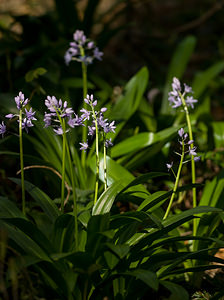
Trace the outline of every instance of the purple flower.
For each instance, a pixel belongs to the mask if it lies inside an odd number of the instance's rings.
[[[90,112],[83,108],[79,111],[83,113],[81,116],[81,117],[83,120],[83,121],[91,119],[90,118]]]
[[[181,91],[181,85],[179,79],[178,79],[175,77],[174,76],[172,85],[173,91]]]
[[[199,101],[195,99],[191,96],[187,96],[186,100],[185,101],[187,105],[188,106],[192,106],[190,107],[194,108],[194,103],[197,103]]]
[[[183,98],[186,94],[193,93],[192,88],[184,83],[184,91],[182,92],[181,84],[179,80],[175,77],[173,78],[172,87],[172,91],[169,92],[168,97],[168,101],[169,101],[172,108],[177,108],[183,105],[181,98],[181,95]],[[187,106],[192,106],[190,107],[194,108],[194,103],[199,102],[191,96],[187,96],[185,102]]]
[[[48,113],[45,112],[44,118],[45,126],[43,127],[49,127],[51,124],[51,115],[52,114]]]
[[[53,129],[56,134],[59,135],[63,135],[63,130],[61,126],[60,126],[55,129]]]
[[[10,113],[10,114],[5,115],[6,118],[11,119],[17,115],[15,115]]]
[[[2,124],[0,124],[0,133],[2,136],[3,139],[5,132],[6,134],[6,126],[2,120]]]
[[[98,48],[96,47],[94,42],[89,39],[87,39],[82,30],[76,30],[76,31],[73,35],[73,37],[74,41],[70,43],[70,47],[66,52],[64,57],[66,65],[68,65],[69,64],[71,60],[75,60],[79,62],[83,62],[87,65],[91,64],[92,63],[94,59],[102,60],[102,58],[103,52],[100,52]]]
[[[26,106],[29,101],[28,97],[26,100],[24,94],[20,91],[18,96],[15,97],[15,101],[17,106],[17,109],[20,110],[24,107]]]
[[[82,44],[84,44],[86,40],[86,36],[85,36],[83,31],[81,30],[75,30],[77,31],[73,34],[73,38],[77,43]]]
[[[85,153],[88,148],[88,139],[87,142],[79,143],[81,145],[80,150],[84,150]]]
[[[111,146],[113,146],[113,144],[111,138],[110,139],[106,139],[105,142],[106,149],[107,148]]]
[[[185,94],[189,93],[193,93],[192,87],[189,86],[184,83],[184,92]]]
[[[196,147],[195,146],[191,148],[189,145],[189,154],[193,156],[197,155],[196,151]]]
[[[28,120],[37,120],[34,116],[36,112],[34,111],[32,111],[32,106],[29,111],[25,108],[25,110],[26,116]]]
[[[182,138],[184,134],[184,129],[182,128],[178,131],[178,135]]]
[[[61,127],[61,118],[65,119],[68,125],[73,128],[77,126],[83,125],[82,124],[83,119],[78,117],[74,112],[74,110],[70,107],[68,107],[68,102],[66,101],[63,102],[61,99],[57,100],[55,96],[47,96],[47,99],[45,99],[45,104],[50,112],[48,113],[45,112],[44,119],[45,125],[44,127],[54,126],[54,132],[58,135],[62,135],[63,131]],[[75,116],[74,118],[72,117]],[[67,129],[66,132],[68,131]]]
[[[98,48],[99,47],[96,47],[93,52],[94,58],[99,59],[97,60],[102,60],[103,52],[100,52]]]
[[[83,119],[78,117],[75,113],[74,116],[75,114],[75,118],[70,117],[67,123],[70,127],[75,128],[73,127],[77,126],[83,125]]]
[[[25,129],[28,134],[28,128],[33,127],[34,126],[31,119],[24,118],[22,121],[22,129]]]
[[[201,160],[201,157],[199,156],[197,156],[193,158],[195,162],[197,162]]]
[[[172,161],[169,165],[168,163],[166,164],[168,171],[172,168],[173,164],[173,163]]]
[[[88,126],[88,131],[89,129],[88,134],[89,136],[93,136],[95,133],[95,127],[93,126]]]

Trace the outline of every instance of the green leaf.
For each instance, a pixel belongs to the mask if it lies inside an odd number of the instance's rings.
[[[224,70],[224,61],[218,61],[220,62],[216,63],[210,67],[205,71],[198,73],[195,78],[192,85],[192,88],[194,92],[194,97],[195,99],[199,98],[213,78],[214,78],[220,73]]]
[[[35,257],[41,260],[50,261],[50,260],[49,256],[45,253],[38,244],[37,244],[29,237],[21,231],[20,230],[15,228],[1,220],[0,223],[3,229],[4,228],[5,228],[9,236],[20,248],[20,249],[16,251],[22,251],[22,255],[25,252],[27,254]]]
[[[136,178],[132,175],[132,174],[119,164],[117,163],[109,157],[107,155],[106,159],[107,167],[107,182],[109,187],[112,183],[117,182],[122,179],[122,183],[123,187],[128,184],[133,180]],[[141,198],[145,198],[145,195],[149,195],[149,193],[146,188],[142,185],[137,186],[139,187],[131,187],[129,190],[137,193],[135,194]],[[99,177],[102,182],[104,181],[104,167],[103,169],[104,163],[104,159],[102,154],[100,152],[100,170]],[[95,156],[94,156],[88,161],[91,169],[95,174],[96,172],[96,165]]]
[[[133,152],[139,151],[139,150],[164,140],[164,144],[167,140],[170,140],[173,136],[178,134],[177,133],[178,129],[181,128],[181,124],[177,127],[172,127],[168,128],[156,133],[150,132],[143,132],[128,138],[117,144],[111,149],[111,157],[113,158]]]
[[[122,96],[118,99],[113,108],[110,118],[116,120],[128,120],[132,114],[136,111],[139,105],[148,83],[148,78],[149,76],[148,71],[146,67],[144,67],[133,77],[132,77],[125,87],[125,95]]]
[[[122,244],[124,245],[120,244],[115,245],[111,243],[106,243],[106,246],[121,259],[122,259],[128,254],[130,247],[128,245]]]
[[[171,216],[166,219],[162,222],[164,226],[170,225],[174,223],[182,220],[188,217],[192,216],[196,214],[201,214],[205,213],[212,212],[216,213],[223,212],[223,210],[218,208],[206,206],[199,206],[185,211],[179,214]]]
[[[160,172],[149,172],[151,173],[147,173],[139,176],[131,182],[125,187],[122,189],[120,193],[122,193],[131,187],[144,183],[153,178],[155,178],[163,176],[169,176],[169,174]]]
[[[187,292],[184,288],[177,284],[169,281],[159,280],[159,283],[162,285],[171,292],[171,294],[168,300],[189,300],[189,296]]]
[[[62,85],[68,88],[82,88],[83,86],[83,79],[81,78],[73,77],[71,78],[66,78],[61,81]],[[87,88],[90,89],[95,89],[95,85],[92,83],[88,81],[87,84]]]
[[[25,78],[26,82],[30,82],[34,80],[35,79],[36,79],[41,75],[45,74],[48,71],[44,68],[38,67],[40,68],[36,68],[35,70],[32,70],[26,73]]]
[[[217,148],[223,148],[224,146],[224,122],[212,122],[213,132],[214,140],[216,149]]]
[[[122,182],[121,180],[116,182],[115,182],[108,187],[101,195],[93,207],[92,214],[93,215],[104,214],[110,212],[110,210],[116,197],[121,190],[122,190],[123,186],[121,183]]]
[[[123,274],[133,276],[142,281],[151,288],[155,290],[158,290],[159,282],[157,277],[155,273],[151,271],[142,269],[138,269],[128,272],[126,272]]]
[[[193,36],[187,36],[178,46],[173,56],[170,64],[164,89],[162,102],[161,111],[162,114],[166,114],[171,111],[168,100],[168,93],[171,89],[171,84],[173,77],[177,77],[177,78],[181,79],[186,69],[186,67],[194,50],[196,43],[196,38]]]
[[[201,199],[199,203],[200,206],[204,206],[206,205],[214,207],[224,208],[223,198],[224,186],[224,171],[222,170],[211,182],[207,182],[204,189]]]
[[[33,224],[29,221],[24,219],[25,218],[21,218],[15,217],[17,218],[2,218],[2,221],[8,224],[12,225],[16,227],[27,236],[31,239],[40,247],[41,247],[46,254],[49,254],[54,251],[52,246],[51,244],[44,234]]]
[[[21,212],[13,202],[4,197],[1,197],[0,195],[0,217],[8,218],[12,217],[13,218],[25,218],[24,214]]]
[[[57,207],[51,199],[41,190],[40,189],[29,182],[27,181],[25,181],[25,190],[32,196],[35,201],[43,210],[48,216],[51,220],[52,221],[53,221],[57,218],[56,217],[60,215],[60,213]],[[21,180],[16,178],[8,178],[12,181],[19,185],[21,185]]]

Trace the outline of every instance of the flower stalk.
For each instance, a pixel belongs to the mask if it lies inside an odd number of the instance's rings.
[[[20,154],[20,160],[21,176],[21,180],[22,198],[22,211],[25,216],[26,214],[26,209],[25,196],[25,192],[24,175],[24,169],[23,152],[23,147],[22,130],[22,109],[20,109],[19,114],[19,136]]]
[[[173,203],[174,198],[176,194],[176,190],[177,190],[181,172],[184,160],[185,152],[185,146],[184,139],[182,139],[182,150],[181,157],[179,165],[178,170],[175,181],[175,183],[171,197],[170,201],[165,214],[163,218],[164,221],[167,217],[169,213]],[[172,165],[171,168],[172,170]]]
[[[189,139],[193,141],[194,140],[193,137],[192,128],[191,124],[189,111],[184,98],[182,94],[180,93],[181,100],[183,105],[186,117],[187,124],[188,128],[189,135]],[[191,168],[192,180],[192,184],[195,184],[196,182],[196,174],[195,165],[195,161],[193,156],[191,156]],[[193,207],[194,209],[197,205],[196,194],[196,189],[194,186],[192,189]],[[195,219],[193,219],[193,236],[197,235],[196,234],[197,226],[197,220]],[[194,143],[193,143],[189,145],[192,150],[194,147]]]

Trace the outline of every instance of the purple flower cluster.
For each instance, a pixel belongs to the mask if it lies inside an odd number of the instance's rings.
[[[89,105],[91,109],[91,110],[84,109],[84,108],[80,110],[82,114],[80,118],[84,121],[88,120],[92,121],[92,125],[88,126],[88,136],[94,136],[96,132],[96,123],[97,121],[98,132],[102,133],[105,145],[107,148],[114,145],[113,144],[110,137],[110,139],[106,139],[106,134],[110,133],[111,132],[115,133],[116,126],[115,125],[115,121],[110,122],[108,119],[104,118],[104,117],[103,113],[107,111],[107,108],[104,107],[99,110],[101,111],[96,111],[95,108],[97,105],[97,100],[94,100],[94,99],[93,95],[87,95],[85,99],[84,98],[85,103]],[[86,150],[87,149],[86,144],[87,144],[88,147],[88,143],[81,143],[79,144],[83,147],[79,148],[82,150]]]
[[[176,108],[182,106],[183,102],[182,104],[181,95],[184,97],[186,96],[185,102],[187,106],[192,106],[190,107],[194,108],[194,104],[198,102],[198,100],[194,99],[193,96],[190,96],[186,94],[191,94],[193,93],[192,88],[184,83],[184,88],[182,89],[180,81],[175,77],[173,79],[172,86],[172,90],[173,91],[169,92],[168,100],[173,108]]]
[[[64,55],[66,65],[70,65],[69,64],[71,60],[75,60],[80,62],[84,62],[87,65],[92,63],[94,59],[102,60],[103,52],[99,51],[98,47],[95,46],[94,42],[89,39],[86,38],[83,31],[79,30],[75,30],[77,31],[73,34],[73,37],[74,41],[70,43],[70,48],[66,51],[65,56]]]
[[[27,133],[29,128],[34,126],[35,125],[31,122],[38,119],[35,118],[35,114],[36,112],[32,110],[32,108],[31,107],[28,111],[25,107],[28,104],[29,100],[27,97],[25,100],[25,97],[23,93],[19,91],[19,95],[15,97],[15,102],[18,110],[20,111],[22,110],[23,119],[22,120],[22,129],[25,129]],[[11,119],[15,117],[19,117],[19,114],[12,114],[10,113],[5,116],[6,118]],[[24,113],[24,108],[25,108],[25,112]]]
[[[6,126],[2,120],[2,124],[0,124],[0,133],[2,136],[3,139],[5,132],[6,134]]]
[[[57,135],[62,135],[63,131],[61,121],[63,119],[65,119],[68,125],[72,128],[82,125],[83,119],[78,117],[74,112],[72,108],[68,107],[68,105],[67,101],[62,102],[62,100],[57,100],[55,96],[47,96],[47,99],[45,99],[45,104],[49,112],[45,112],[44,118],[45,126],[43,127],[47,127],[52,126],[54,131]],[[67,129],[66,132],[68,131]]]
[[[195,142],[192,140],[188,140],[188,133],[185,133],[183,128],[182,127],[179,131],[178,129],[178,134],[181,139],[179,142],[181,145],[182,146],[184,142],[184,147],[185,147],[189,148],[185,151],[185,154],[189,154],[191,157],[192,155],[195,162],[200,161],[200,156],[197,156],[196,147],[194,146],[192,147],[191,145]],[[173,164],[173,162],[169,163],[171,164],[166,164],[168,171],[172,168]],[[175,153],[177,154],[181,156],[181,154],[179,153]]]

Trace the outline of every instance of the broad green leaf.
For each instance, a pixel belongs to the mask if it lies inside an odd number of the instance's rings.
[[[166,141],[171,139],[174,135],[177,135],[177,131],[181,126],[179,125],[178,127],[174,127],[168,128],[156,133],[150,132],[144,132],[128,138],[117,144],[111,149],[111,157],[113,158],[121,156],[129,153],[138,151],[144,148],[154,144],[162,141],[163,142],[165,143]]]
[[[196,38],[193,36],[187,36],[178,46],[173,56],[170,64],[164,89],[162,102],[161,111],[162,114],[166,114],[172,110],[169,106],[168,97],[168,93],[171,89],[171,85],[173,77],[177,77],[177,78],[181,79],[186,69],[186,67],[190,59],[195,47],[196,43]]]
[[[123,187],[121,179],[120,181],[115,182],[108,187],[107,190],[104,191],[93,207],[92,214],[93,215],[104,214],[110,212],[110,210],[116,197],[118,194],[122,189]]]
[[[1,220],[0,223],[2,227],[2,228],[6,229],[7,232],[9,236],[22,250],[22,252],[40,259],[41,260],[50,261],[50,259],[46,252],[42,250],[40,246],[37,244],[29,237],[21,231],[20,230],[15,228],[10,225],[6,224],[5,222]]]
[[[214,140],[216,149],[217,148],[223,148],[224,146],[224,122],[212,122],[213,132]]]
[[[192,88],[194,92],[194,97],[195,99],[199,98],[204,91],[207,87],[211,80],[224,70],[224,61],[219,61],[210,67],[205,71],[198,73],[195,78],[192,85]]]
[[[111,119],[120,120],[128,120],[132,114],[136,111],[139,105],[148,83],[148,78],[149,76],[148,71],[146,67],[143,67],[136,75],[132,77],[125,87],[125,95],[124,95],[119,98],[111,111]]]
[[[107,167],[107,183],[109,187],[112,183],[117,182],[122,179],[122,183],[123,187],[128,184],[136,178],[132,175],[132,174],[119,164],[117,163],[109,157],[107,155],[106,159]],[[130,191],[137,192],[134,194],[138,196],[141,198],[145,198],[146,195],[150,195],[146,188],[142,185],[137,186],[139,187],[132,187],[128,190]],[[102,182],[104,181],[104,166],[103,168],[104,162],[103,156],[104,155],[100,154],[100,172],[99,177]],[[89,165],[91,169],[95,174],[96,172],[96,166],[95,157],[92,157],[89,161]]]
[[[30,221],[26,220],[23,218],[13,217],[15,218],[2,218],[2,221],[13,226],[17,227],[23,233],[35,242],[38,246],[42,248],[43,251],[47,254],[48,254],[54,251],[52,246],[51,244],[44,234],[33,224]]]
[[[125,257],[128,253],[130,248],[128,245],[122,244],[124,245],[120,244],[115,245],[111,243],[106,243],[106,246],[121,259]]]
[[[13,202],[4,197],[1,197],[0,195],[0,217],[8,218],[12,217],[13,218],[24,218],[25,220],[25,217],[23,213],[17,207]]]
[[[162,285],[171,292],[171,294],[169,298],[167,299],[172,300],[189,300],[189,296],[186,290],[181,286],[175,283],[169,281],[159,280],[159,283]]]
[[[57,207],[54,203],[44,192],[34,185],[27,181],[25,181],[25,188],[28,193],[32,196],[35,201],[43,210],[48,216],[51,220],[52,221],[53,221],[57,218],[56,217],[60,215],[60,213]],[[11,180],[16,183],[16,184],[21,185],[21,180],[16,178],[8,178]]]
[[[199,206],[185,211],[179,214],[171,216],[166,219],[162,222],[164,226],[171,225],[176,222],[180,221],[185,218],[188,217],[192,216],[196,214],[200,214],[212,212],[216,213],[223,212],[223,210],[218,208],[206,206]]]
[[[147,173],[139,176],[131,182],[125,187],[122,189],[120,193],[122,193],[131,187],[144,183],[153,178],[155,178],[165,176],[169,176],[169,174],[160,172],[149,172],[151,173]]]
[[[74,216],[73,216],[69,214],[64,214],[59,216],[58,216],[54,224],[54,229],[52,235],[52,243],[53,243],[56,250],[56,251],[61,252],[67,252],[72,251],[72,247],[74,243]]]
[[[214,207],[224,208],[223,198],[224,186],[224,171],[221,171],[211,182],[207,182],[204,188],[203,193],[201,199],[199,203],[200,206],[206,206],[206,205]]]
[[[158,290],[159,282],[157,277],[155,273],[151,271],[142,269],[137,269],[132,271],[126,272],[123,274],[133,276],[142,281],[151,288],[155,290]]]

